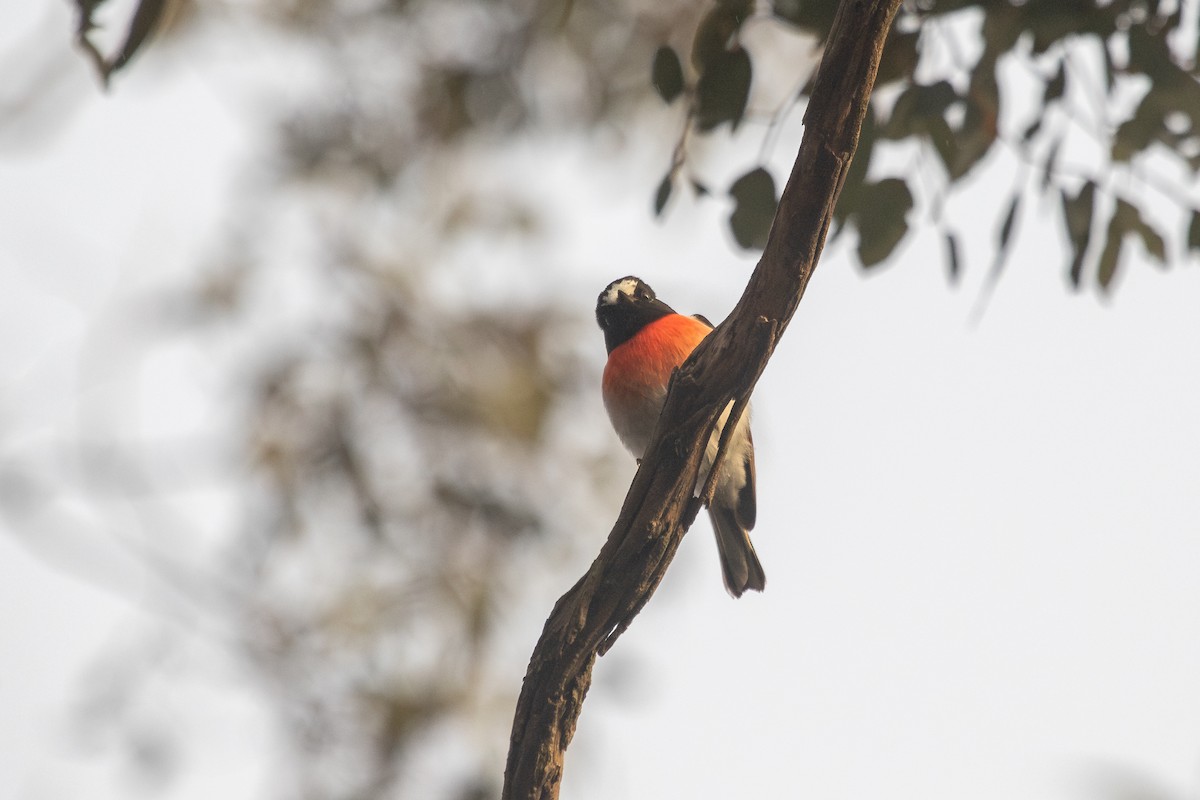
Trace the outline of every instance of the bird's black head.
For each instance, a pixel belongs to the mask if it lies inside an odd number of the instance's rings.
[[[610,283],[598,297],[596,312],[597,321],[605,336],[606,347],[609,353],[631,338],[646,325],[665,316],[675,313],[671,307],[658,299],[650,286],[635,276],[626,276]]]

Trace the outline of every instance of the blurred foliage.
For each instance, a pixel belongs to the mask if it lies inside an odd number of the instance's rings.
[[[807,97],[810,74],[773,73],[745,34],[755,25],[820,45],[834,20],[833,0],[658,2],[651,0],[252,0],[235,4],[140,0],[126,22],[99,17],[102,1],[77,0],[79,42],[105,79],[128,63],[157,25],[161,47],[188,36],[249,35],[296,75],[262,112],[275,134],[233,205],[227,246],[190,298],[197,319],[241,342],[236,368],[244,473],[239,520],[222,554],[191,578],[215,573],[220,612],[236,631],[230,643],[285,735],[280,795],[320,798],[486,796],[496,788],[525,646],[507,655],[503,645],[524,600],[587,530],[592,549],[616,501],[604,440],[579,436],[578,429],[605,430],[580,356],[567,345],[582,335],[543,292],[522,291],[556,268],[535,247],[545,209],[523,198],[515,180],[499,191],[476,175],[477,161],[531,135],[590,134],[672,103],[683,120],[666,175],[646,179],[661,214],[678,186],[731,205],[730,230],[739,247],[762,248],[779,195],[762,153],[725,191],[710,192],[698,138],[740,136],[764,118],[767,139]],[[879,85],[837,213],[834,237],[856,230],[858,259],[867,268],[887,262],[910,234],[915,210],[939,227],[952,280],[969,267],[954,217],[956,192],[1001,152],[1028,168],[995,208],[966,210],[996,217],[995,275],[1017,236],[1022,197],[1032,191],[1061,198],[1070,283],[1111,288],[1131,239],[1162,263],[1200,248],[1200,204],[1192,191],[1200,154],[1195,26],[1167,1],[919,0],[905,4],[880,66]],[[471,291],[489,278],[477,254],[502,252],[516,241],[521,257],[493,292]],[[753,107],[756,86],[802,86],[773,111]],[[180,761],[139,745],[134,756],[160,770]],[[1092,161],[1065,158],[1081,140],[1100,147]],[[1156,192],[1180,213],[1177,226],[1146,198]],[[1157,178],[1164,158],[1179,180]],[[103,45],[96,25],[109,26],[113,46]],[[1025,83],[1000,79],[1016,69]]]
[[[1076,289],[1091,277],[1107,292],[1119,268],[1122,242],[1132,233],[1160,264],[1200,248],[1200,196],[1194,188],[1200,161],[1200,70],[1196,65],[1197,25],[1194,15],[1186,24],[1182,3],[1156,0],[973,0],[921,0],[903,5],[880,65],[871,116],[863,130],[856,158],[839,203],[834,238],[853,228],[858,234],[857,255],[864,268],[886,263],[909,234],[909,215],[915,209],[926,209],[949,243],[945,256],[950,279],[958,280],[963,265],[954,213],[955,196],[986,163],[1005,156],[1042,174],[1040,187],[1021,170],[1014,196],[992,210],[971,209],[969,217],[991,212],[998,223],[993,272],[1001,270],[1012,241],[1021,194],[1063,194],[1063,224],[1072,252],[1065,274]],[[743,35],[754,25],[785,23],[821,43],[828,36],[836,8],[835,0],[776,0],[770,4],[717,0],[709,5],[691,41],[693,74],[676,90],[679,57],[667,46],[654,58],[653,83],[666,103],[684,95],[692,127],[706,133],[727,121],[735,131],[746,113],[746,99],[753,81],[778,81],[781,76],[757,74],[755,52],[742,44]],[[730,221],[736,242],[746,249],[762,249],[764,237],[747,233],[768,226],[775,206],[733,190],[737,207]],[[675,180],[689,169],[686,132],[657,193],[655,206],[660,212]],[[1103,201],[1095,219],[1079,210],[1080,195],[1068,202],[1081,185],[1091,186],[1084,199]],[[806,102],[810,83],[771,116],[774,127],[789,107]],[[1065,164],[1063,156],[1091,148],[1098,154],[1084,163]],[[733,184],[735,190],[762,171],[759,163]],[[915,148],[934,157],[915,161],[905,156]],[[1022,80],[1001,80],[1001,73],[1023,72]]]
[[[537,244],[546,232],[542,209],[475,161],[475,153],[538,135],[582,132],[653,106],[645,69],[663,35],[689,18],[688,4],[652,2],[307,2],[198,3],[155,47],[236,29],[275,50],[296,76],[275,103],[261,106],[272,131],[266,155],[243,177],[226,239],[184,301],[197,338],[219,331],[234,352],[233,399],[223,401],[240,418],[238,523],[212,564],[171,566],[221,600],[206,604],[233,632],[226,643],[275,721],[282,745],[270,794],[316,798],[485,797],[497,793],[519,680],[540,618],[606,533],[629,463],[615,448],[595,392],[595,367],[604,354],[592,321],[557,311],[554,293],[537,285],[558,266]],[[146,774],[185,770],[187,741],[161,746],[174,756],[147,758],[143,731],[170,728],[138,713],[165,660],[117,657],[102,680],[90,680],[92,719],[106,718],[128,727],[129,763]],[[101,57],[109,75],[133,54],[118,34],[114,57]],[[575,349],[591,341],[590,359]]]
[[[1107,292],[1119,268],[1124,232],[1136,233],[1149,256],[1162,263],[1200,249],[1200,195],[1193,189],[1200,161],[1200,69],[1197,65],[1198,22],[1177,0],[920,0],[903,6],[881,61],[870,123],[864,127],[855,164],[841,196],[833,237],[855,229],[859,262],[869,268],[887,262],[908,233],[911,210],[926,209],[949,243],[960,239],[945,210],[984,163],[1002,153],[1042,174],[1039,187],[1023,171],[1014,193],[1062,194],[1063,228],[1072,252],[1064,273],[1076,289],[1089,275]],[[587,107],[574,109],[577,120],[595,122],[626,89],[630,65],[650,64],[650,85],[667,105],[684,97],[687,119],[667,173],[655,184],[653,213],[662,214],[679,180],[686,174],[697,197],[711,194],[688,159],[689,134],[712,134],[726,125],[734,134],[747,116],[753,82],[787,82],[797,75],[756,74],[754,54],[742,38],[754,25],[782,25],[821,44],[829,34],[838,0],[711,0],[697,8],[546,3],[519,7],[451,3],[455,9],[473,8],[490,44],[472,58],[461,47],[443,63],[423,63],[419,120],[443,138],[503,121],[516,128],[532,110],[519,80],[528,77],[528,56],[555,39],[585,57],[579,65],[602,83],[589,86]],[[735,205],[730,221],[733,238],[744,249],[761,249],[776,207],[745,187],[760,185],[764,164],[756,164],[730,186]],[[125,40],[112,58],[100,56],[88,37],[97,0],[78,0],[80,40],[105,80],[132,57],[161,12],[166,0],[138,0]],[[338,27],[339,3],[282,5],[282,15],[309,32],[326,36]],[[992,212],[999,224],[993,273],[1003,268],[1020,204],[1012,199]],[[421,15],[425,3],[370,3],[353,15],[360,20],[377,12],[403,18]],[[1067,196],[1083,184],[1096,186],[1085,195],[1103,205],[1095,226]],[[770,116],[774,128],[790,107],[807,101],[809,81]],[[1001,72],[1019,68],[1041,91],[1032,92],[1010,79],[1001,92]],[[1062,164],[1064,152],[1078,153],[1082,139],[1098,153],[1082,164]],[[960,248],[947,249],[948,275],[957,282],[964,263]],[[936,162],[904,160],[904,145],[930,151]],[[634,37],[609,41],[610,24],[622,18]],[[689,70],[669,40],[690,40]],[[1173,220],[1162,221],[1164,201]],[[505,15],[515,10],[524,26]],[[652,57],[641,58],[658,38]],[[260,7],[278,17],[281,8]]]
[[[479,746],[504,730],[515,688],[496,674],[511,667],[494,637],[511,627],[519,593],[539,585],[530,574],[553,574],[554,555],[569,552],[571,526],[603,513],[585,487],[605,485],[602,453],[591,453],[572,442],[567,421],[580,413],[572,405],[588,387],[579,364],[555,343],[578,336],[566,321],[542,308],[533,316],[446,308],[379,266],[367,271],[350,258],[321,306],[345,303],[346,317],[312,342],[260,370],[247,431],[253,472],[262,481],[257,512],[233,545],[231,563],[245,592],[246,654],[273,687],[297,758],[293,772],[305,797],[427,796],[405,778],[425,737],[456,720],[468,733],[458,752],[478,754],[467,775],[471,782],[496,779],[495,753]],[[445,755],[434,753],[417,766],[428,774]],[[582,488],[562,487],[563,475],[573,475]]]

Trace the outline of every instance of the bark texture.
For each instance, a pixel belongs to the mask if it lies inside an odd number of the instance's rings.
[[[819,257],[857,142],[885,39],[901,0],[842,0],[805,115],[805,133],[762,257],[733,313],[708,337],[676,374],[653,439],[608,538],[589,570],[555,605],[531,657],[515,713],[502,796],[503,800],[551,800],[558,797],[565,751],[573,735],[597,656],[605,653],[652,596],[701,505],[692,495],[706,441],[725,405],[735,403],[734,419],[744,406],[799,303]]]

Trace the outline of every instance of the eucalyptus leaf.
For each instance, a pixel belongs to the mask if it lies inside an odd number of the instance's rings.
[[[1061,194],[1066,231],[1073,250],[1073,257],[1068,272],[1069,278],[1073,286],[1078,288],[1081,282],[1082,270],[1090,238],[1094,212],[1096,185],[1093,181],[1087,181],[1073,198],[1064,190]]]
[[[741,176],[730,188],[729,192],[736,204],[730,216],[730,227],[735,239],[740,246],[746,249],[762,249],[765,245],[778,203],[774,179],[764,168],[759,167]]]
[[[730,51],[726,51],[714,56],[706,63],[697,86],[697,98],[696,121],[698,128],[703,132],[707,132],[726,122],[730,123],[732,129],[736,130],[744,115],[752,81],[752,67],[749,53],[739,46]]]
[[[662,99],[669,104],[675,100],[682,92],[684,87],[684,80],[681,62],[673,48],[664,45],[657,50],[654,57],[651,76],[652,84]]]
[[[862,266],[868,268],[878,265],[889,257],[908,231],[907,215],[914,203],[912,195],[905,181],[898,178],[888,178],[864,187],[863,204],[856,214],[855,219],[859,234],[857,253]]]
[[[672,174],[669,171],[663,178],[657,187],[654,200],[654,213],[656,217],[661,215],[671,195],[673,188]]]

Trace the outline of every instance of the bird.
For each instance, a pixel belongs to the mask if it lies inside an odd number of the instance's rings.
[[[713,328],[705,317],[681,315],[659,298],[647,283],[635,276],[627,276],[611,282],[597,297],[596,321],[603,332],[608,355],[602,378],[602,399],[611,422],[622,444],[640,461],[644,455],[665,401],[671,376]],[[735,599],[748,590],[764,591],[766,577],[749,535],[756,518],[755,461],[748,411],[736,423],[708,511],[716,538],[725,587]],[[727,406],[708,443],[697,486],[698,493],[716,456],[720,435],[730,412]]]

